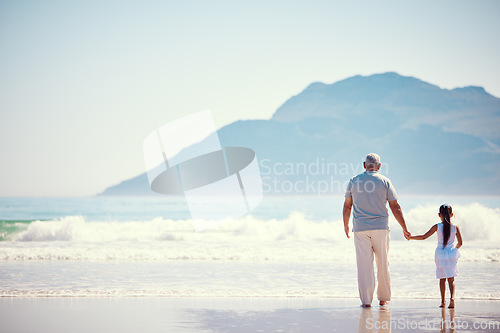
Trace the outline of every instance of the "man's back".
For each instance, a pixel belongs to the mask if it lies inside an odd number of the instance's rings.
[[[345,197],[353,199],[353,232],[359,231],[383,229],[388,229],[388,211],[386,206],[388,201],[397,200],[396,192],[390,180],[376,171],[366,171],[351,179],[347,188]]]

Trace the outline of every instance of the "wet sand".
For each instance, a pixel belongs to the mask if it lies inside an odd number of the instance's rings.
[[[122,333],[133,332],[299,332],[480,332],[500,332],[500,300],[457,300],[455,309],[439,309],[439,299],[422,299],[418,300],[400,299],[393,300],[389,306],[366,308],[360,308],[358,299],[321,298],[189,298],[148,297],[1,297],[0,302],[0,332],[118,332]]]

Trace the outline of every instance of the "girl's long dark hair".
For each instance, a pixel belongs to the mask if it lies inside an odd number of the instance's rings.
[[[445,247],[448,242],[450,236],[451,220],[452,208],[451,206],[447,204],[443,204],[442,206],[441,204],[439,211],[440,213],[443,218],[443,247]]]

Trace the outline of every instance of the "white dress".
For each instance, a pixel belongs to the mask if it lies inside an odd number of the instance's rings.
[[[458,275],[458,271],[457,264],[460,254],[457,248],[455,247],[454,242],[456,234],[456,227],[452,223],[450,226],[450,235],[446,246],[443,249],[443,223],[438,223],[437,228],[438,244],[435,251],[436,277],[439,279],[454,277]]]

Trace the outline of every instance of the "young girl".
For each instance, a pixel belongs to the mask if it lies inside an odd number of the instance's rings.
[[[457,262],[460,255],[458,250],[463,244],[459,227],[452,224],[451,219],[453,215],[451,206],[447,204],[440,205],[440,207],[438,216],[441,218],[441,223],[434,225],[423,235],[411,236],[410,239],[419,240],[425,240],[437,231],[438,239],[438,244],[435,252],[436,276],[440,281],[441,304],[440,307],[445,307],[445,296],[446,278],[448,281],[451,296],[450,301],[449,308],[454,308],[454,296],[455,290],[454,277],[458,275]],[[458,241],[456,247],[453,246],[455,238],[456,237]]]

